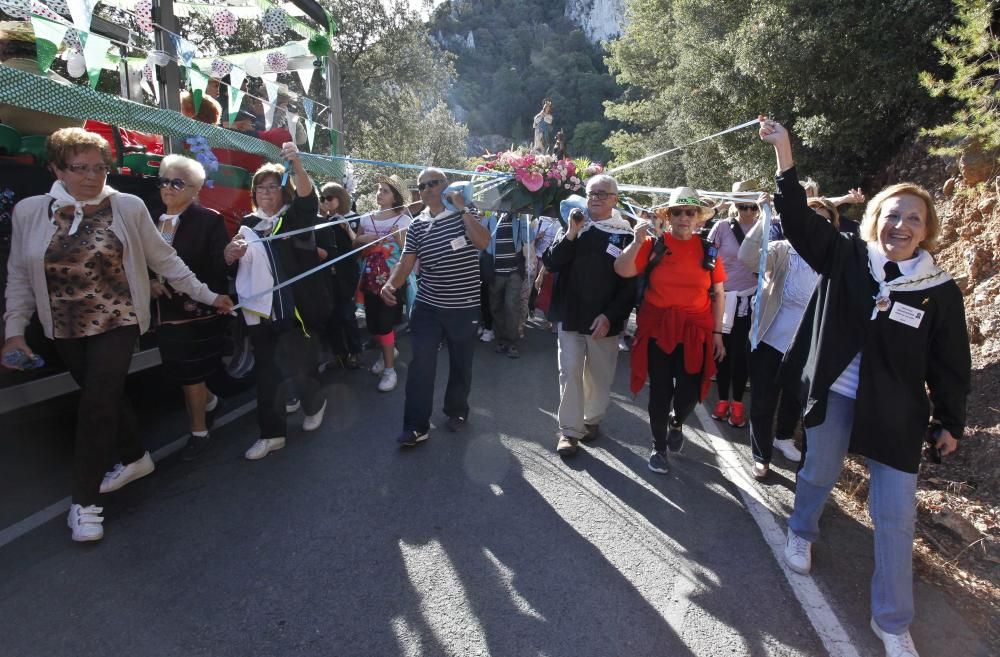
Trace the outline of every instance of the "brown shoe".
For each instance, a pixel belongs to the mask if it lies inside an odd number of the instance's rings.
[[[578,449],[578,439],[563,435],[559,439],[557,446],[556,451],[560,456],[566,457],[575,455]]]
[[[591,442],[599,437],[599,424],[584,424],[585,432],[584,436],[580,438],[581,442],[587,443]]]

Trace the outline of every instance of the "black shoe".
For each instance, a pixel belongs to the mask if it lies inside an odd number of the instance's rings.
[[[196,460],[210,448],[212,444],[209,433],[204,436],[200,436],[190,435],[186,444],[181,453],[181,461],[190,462]]]
[[[587,443],[591,442],[596,439],[599,435],[599,424],[584,424],[585,434],[579,440],[582,442]]]
[[[344,361],[344,365],[346,369],[351,370],[356,370],[360,368],[360,358],[358,354],[352,354],[347,355]]]
[[[502,344],[498,342],[494,348],[495,353],[500,354],[504,354],[508,352],[508,348],[507,345]]]
[[[519,359],[520,355],[518,348],[515,346],[511,345],[507,350],[506,354],[508,358],[515,359]]]
[[[466,426],[467,418],[460,416],[449,416],[446,422],[446,428],[451,432],[458,432]]]
[[[674,453],[681,453],[685,441],[682,429],[683,425],[674,421],[672,414],[669,421],[668,435],[667,433],[666,442],[668,450]]]
[[[419,443],[425,441],[429,438],[429,431],[419,432],[411,430],[404,430],[397,436],[396,441],[401,447],[414,447]]]

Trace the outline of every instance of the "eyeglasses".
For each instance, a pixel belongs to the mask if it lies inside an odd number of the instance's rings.
[[[111,169],[111,167],[105,164],[99,164],[91,165],[79,163],[67,164],[65,169],[75,174],[83,174],[92,173],[98,176],[106,176]]]
[[[759,211],[759,207],[754,204],[737,204],[737,209],[742,212],[755,212]]]
[[[672,217],[679,217],[683,215],[690,217],[695,217],[699,214],[699,210],[694,208],[673,208],[669,210]]]
[[[322,195],[324,196],[320,196],[320,199],[325,202],[330,202],[338,198],[336,195]]]
[[[277,184],[266,184],[262,185],[258,185],[256,188],[257,191],[262,191],[270,193],[273,193],[281,189],[281,186]]]
[[[614,192],[596,191],[587,191],[587,198],[592,199],[599,201],[603,201],[611,197],[619,195]]]
[[[434,179],[417,185],[418,190],[422,192],[426,189],[431,189],[446,181],[442,179]]]
[[[188,185],[184,180],[177,178],[171,179],[164,177],[157,177],[157,183],[159,188],[164,189],[168,186],[177,191],[183,190]]]

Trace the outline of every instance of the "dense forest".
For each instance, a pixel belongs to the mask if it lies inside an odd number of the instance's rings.
[[[563,129],[571,153],[606,161],[610,154],[603,143],[615,125],[604,117],[604,100],[618,98],[622,91],[607,70],[602,48],[588,41],[581,28],[565,16],[566,0],[452,0],[437,7],[427,29],[443,48],[454,55],[456,77],[449,101],[459,120],[464,120],[474,137],[494,136],[496,144],[522,143],[530,139],[532,117],[539,111],[544,97],[553,100],[556,130]],[[480,139],[480,143],[489,145],[492,141]]]

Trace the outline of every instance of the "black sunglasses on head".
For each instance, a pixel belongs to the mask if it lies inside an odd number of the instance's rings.
[[[177,178],[171,179],[163,177],[157,177],[158,188],[163,189],[169,186],[173,189],[179,191],[185,188],[187,184],[184,180]]]
[[[429,188],[433,188],[446,181],[439,179],[435,179],[422,183],[418,183],[417,187],[419,191],[423,191]]]

